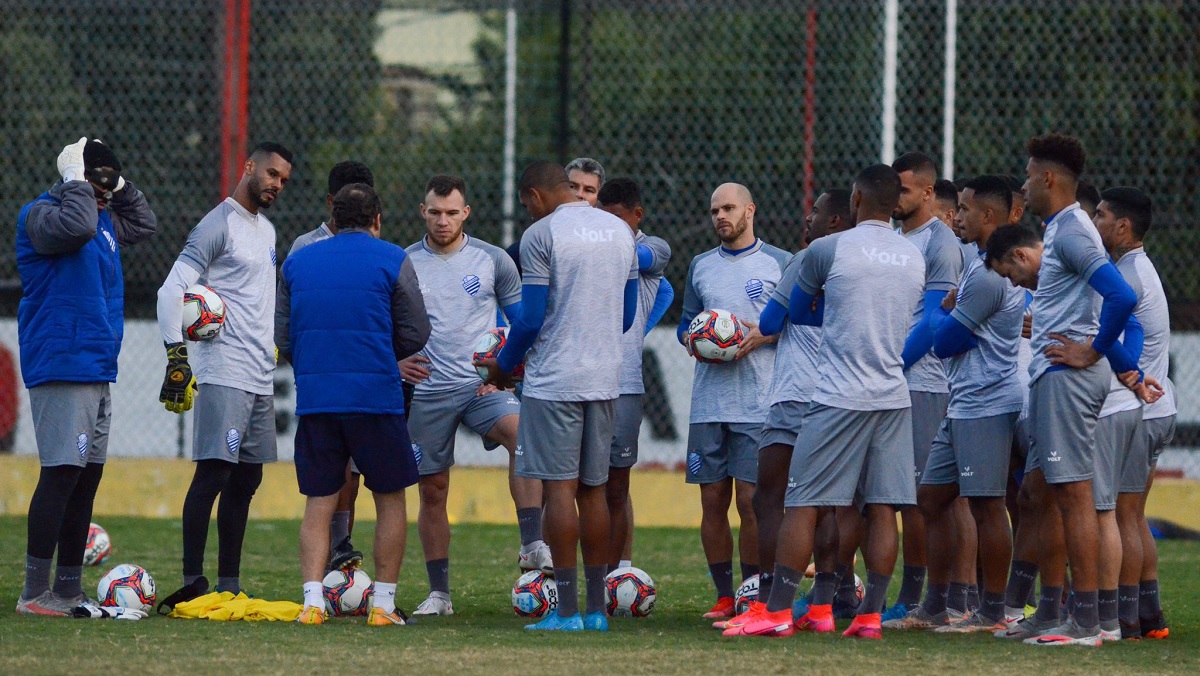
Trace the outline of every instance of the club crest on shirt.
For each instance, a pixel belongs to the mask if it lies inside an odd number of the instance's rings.
[[[412,452],[417,465],[420,465],[423,459],[423,452],[419,444],[412,442],[411,445]]]
[[[77,438],[77,450],[81,458],[86,458],[87,453],[89,446],[89,439],[87,433],[80,433]]]
[[[475,296],[479,291],[481,287],[480,278],[472,273],[463,278],[462,282],[462,286],[467,293],[471,296]]]
[[[226,445],[230,454],[236,456],[240,447],[240,434],[236,428],[231,428],[227,431],[226,438]]]
[[[277,258],[276,249],[272,246],[269,250],[272,265],[277,265]]]
[[[700,453],[696,451],[690,451],[688,455],[687,464],[689,473],[693,476],[697,476],[702,468],[702,461]]]
[[[762,295],[764,288],[763,282],[759,279],[753,278],[746,282],[745,286],[745,290],[748,296],[752,300],[757,300]]]

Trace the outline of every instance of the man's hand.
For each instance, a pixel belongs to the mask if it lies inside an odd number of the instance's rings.
[[[497,392],[504,391],[490,383],[485,382],[479,386],[476,391],[476,396],[478,397]]]
[[[84,180],[84,148],[87,143],[87,137],[81,137],[77,142],[65,146],[57,157],[57,168],[64,181],[71,181]]]
[[[682,343],[690,358],[695,356],[693,347],[692,334],[689,332],[684,332]]]
[[[166,345],[168,361],[166,372],[159,399],[164,405],[166,410],[180,414],[192,408],[197,384],[187,359],[187,348],[183,342]]]
[[[778,334],[773,336],[764,336],[759,329],[757,324],[743,320],[739,320],[748,330],[745,334],[742,341],[739,346],[734,358],[736,360],[741,359],[760,347],[764,345],[778,341]]]
[[[1078,343],[1071,340],[1062,334],[1050,333],[1047,337],[1059,343],[1047,346],[1043,351],[1044,355],[1050,358],[1050,362],[1055,365],[1064,364],[1073,368],[1087,368],[1098,362],[1102,355],[1091,347],[1091,338],[1085,343]]]
[[[1164,395],[1164,390],[1161,384],[1153,376],[1146,375],[1139,380],[1139,373],[1135,370],[1117,374],[1118,381],[1137,395],[1139,399],[1148,404],[1152,404]]]
[[[430,377],[431,373],[430,369],[424,365],[432,364],[427,357],[417,354],[402,360],[398,363],[403,380],[413,384],[418,384],[424,381]]]
[[[951,288],[947,293],[942,302],[941,306],[944,311],[949,312],[955,308],[956,304],[957,288]]]
[[[486,368],[488,372],[488,376],[484,380],[485,385],[490,384],[499,389],[508,389],[514,386],[514,380],[511,374],[501,369],[498,364],[496,358],[480,359],[473,362],[474,366]]]
[[[1032,331],[1032,313],[1024,314],[1021,333],[1021,337],[1025,339],[1031,339]]]

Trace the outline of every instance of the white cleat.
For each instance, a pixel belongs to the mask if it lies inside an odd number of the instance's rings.
[[[519,556],[519,568],[524,571],[540,570],[548,576],[553,576],[553,564],[549,547],[544,541],[538,541],[526,547],[522,547]]]
[[[431,592],[427,598],[412,612],[413,616],[449,616],[454,614],[453,607],[448,594],[441,592]]]

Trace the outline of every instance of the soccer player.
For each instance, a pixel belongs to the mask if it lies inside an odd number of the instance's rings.
[[[1043,482],[1040,551],[1042,590],[1037,613],[996,636],[1023,639],[1033,645],[1100,645],[1101,639],[1098,616],[1097,569],[1099,529],[1092,486],[1097,417],[1109,389],[1109,368],[1097,362],[1105,355],[1113,372],[1145,401],[1162,394],[1153,378],[1143,379],[1135,361],[1117,339],[1127,323],[1137,297],[1107,258],[1099,235],[1075,200],[1077,182],[1086,160],[1079,140],[1058,133],[1030,139],[1024,190],[1030,210],[1045,220],[1044,242],[1029,241],[1002,228],[988,242],[987,265],[1013,283],[1034,290],[1033,361],[1030,367],[1030,448],[1025,482]],[[1084,366],[1051,363],[1055,341],[1051,333],[1079,342],[1092,335],[1092,364]],[[1071,568],[1076,603],[1072,617],[1060,625],[1059,614],[1064,577],[1063,550]],[[1097,313],[1095,293],[1101,294],[1104,302]]]
[[[350,540],[353,525],[354,509],[359,487],[360,476],[352,460],[348,465],[347,480],[339,494],[338,502],[330,524],[330,537],[331,547],[328,565],[329,570],[360,565],[363,559],[362,551],[355,550]],[[364,163],[352,161],[342,161],[331,168],[327,180],[326,204],[331,218],[315,229],[296,238],[289,251],[288,257],[310,244],[336,235],[338,231],[332,217],[333,198],[341,188],[352,183],[360,183],[374,187],[373,173]],[[286,310],[277,304],[276,313]]]
[[[633,535],[633,514],[629,488],[630,469],[637,462],[639,430],[643,417],[643,360],[644,337],[658,322],[674,299],[674,290],[663,274],[671,256],[670,245],[661,238],[645,234],[640,228],[644,214],[640,187],[632,179],[621,177],[605,183],[598,195],[599,207],[626,222],[634,235],[639,268],[637,313],[633,326],[622,335],[621,393],[616,403],[614,435],[610,452],[609,476],[606,491],[611,527],[608,563],[610,568],[630,567]]]
[[[946,360],[950,395],[947,415],[935,439],[917,496],[932,542],[952,545],[965,539],[956,527],[952,506],[958,496],[967,497],[978,535],[978,550],[984,576],[982,605],[977,612],[964,615],[946,605],[953,585],[961,596],[963,583],[951,576],[975,565],[974,547],[930,546],[929,582],[924,603],[899,622],[902,628],[932,628],[952,632],[993,631],[1004,628],[1004,593],[1012,543],[1005,505],[1009,460],[1016,423],[1026,391],[1016,373],[1019,367],[1017,356],[1026,299],[1025,291],[1014,286],[983,264],[983,247],[993,232],[1007,221],[1011,208],[1011,191],[1000,177],[985,176],[970,180],[963,189],[957,217],[959,228],[976,251],[958,288],[950,315],[939,322],[934,339],[935,356]]]
[[[337,506],[348,460],[353,457],[374,497],[377,515],[374,549],[376,579],[367,619],[368,626],[403,626],[407,619],[395,605],[396,586],[407,537],[405,489],[418,481],[417,462],[404,417],[404,397],[397,363],[423,347],[431,332],[413,264],[400,247],[380,240],[381,204],[373,188],[360,182],[344,186],[334,197],[331,212],[339,230],[335,236],[290,256],[284,266],[278,301],[282,308],[273,335],[282,355],[293,362],[297,389],[296,471],[300,492],[308,498],[299,537],[304,601],[298,624],[321,624],[327,619],[322,584],[330,545],[328,525]]]
[[[274,334],[276,263],[276,228],[263,212],[271,207],[290,179],[293,154],[281,145],[269,142],[258,145],[244,164],[244,172],[232,196],[210,211],[190,233],[186,244],[158,293],[157,317],[169,361],[159,399],[169,411],[182,414],[196,404],[192,455],[196,468],[183,505],[183,587],[163,601],[170,606],[206,593],[209,584],[202,571],[213,502],[220,495],[217,518],[219,542],[217,590],[238,593],[242,547],[251,500],[262,479],[263,464],[277,460],[272,375],[277,361]],[[221,334],[209,341],[193,343],[195,374],[181,331],[184,291],[197,282],[213,289],[224,301],[227,313]],[[203,393],[196,397],[197,384],[204,385]]]
[[[427,235],[405,250],[418,276],[433,333],[422,351],[403,360],[399,367],[404,380],[416,384],[409,417],[413,448],[417,452],[420,474],[420,508],[418,524],[430,587],[429,597],[414,611],[414,615],[453,615],[449,583],[449,548],[451,533],[446,511],[457,428],[463,423],[491,443],[503,445],[509,453],[510,487],[521,532],[520,566],[522,570],[541,569],[552,571],[549,550],[542,538],[542,493],[540,481],[513,475],[520,405],[514,393],[483,385],[469,358],[479,337],[496,326],[496,308],[502,308],[511,322],[520,314],[521,284],[515,265],[503,250],[466,234],[463,227],[472,210],[467,203],[465,182],[457,176],[437,175],[429,179],[420,209]]]
[[[621,334],[633,324],[637,309],[638,271],[634,240],[629,227],[620,219],[575,198],[563,166],[541,160],[525,168],[517,188],[521,202],[536,221],[522,236],[521,256],[524,265],[521,316],[516,320],[498,357],[476,363],[489,369],[488,381],[502,388],[511,384],[511,373],[528,352],[517,447],[516,475],[544,481],[546,539],[552,554],[559,601],[556,612],[525,628],[537,630],[608,630],[604,604],[604,580],[609,539],[609,520],[605,492],[616,402],[620,390]],[[586,617],[579,616],[576,544],[582,544],[586,585]]]
[[[1101,195],[1099,190],[1093,185],[1085,181],[1079,181],[1077,186],[1076,195],[1076,200],[1089,218],[1095,219],[1098,205],[1101,200]]]
[[[605,170],[599,162],[591,158],[585,157],[578,157],[566,165],[570,186],[577,199],[585,201],[592,206],[597,206],[599,192],[605,183]]]
[[[897,230],[922,252],[926,276],[924,300],[916,305],[912,329],[905,350],[906,375],[911,393],[912,441],[915,471],[914,492],[919,484],[934,439],[946,412],[949,394],[943,363],[932,354],[933,324],[947,293],[958,286],[963,267],[962,246],[948,225],[940,220],[934,190],[937,174],[935,163],[925,154],[910,152],[900,156],[892,164],[902,182],[901,195],[893,216],[901,225]],[[883,621],[901,619],[917,606],[925,582],[927,556],[924,520],[916,506],[902,509],[904,569],[900,591],[895,604],[885,614]],[[958,522],[970,521],[961,506],[958,510]],[[941,548],[952,543],[934,543]]]
[[[1025,209],[1025,196],[1022,181],[1014,176],[1010,175],[1001,176],[1008,185],[1012,193],[1012,206],[1009,217],[1008,224],[1019,224],[1023,217]]]
[[[954,182],[944,178],[939,178],[934,185],[934,192],[937,209],[936,216],[945,223],[951,226],[955,233],[961,237],[960,229],[956,224],[956,217],[959,201],[959,191]]]
[[[805,566],[811,556],[819,514],[834,506],[864,505],[869,525],[864,551],[868,572],[867,594],[845,636],[881,638],[880,616],[897,553],[896,506],[915,504],[915,486],[909,473],[912,469],[910,395],[903,372],[902,350],[912,322],[912,309],[920,303],[925,276],[922,252],[887,223],[900,198],[901,182],[895,170],[886,165],[873,165],[858,173],[851,196],[854,229],[815,241],[803,260],[789,303],[790,322],[822,326],[822,346],[818,354],[816,390],[801,422],[804,443],[798,443],[791,459],[785,516],[780,528],[773,582],[766,609],[757,619],[726,634],[788,636],[798,627],[803,631],[833,632],[832,588],[814,597],[806,615],[793,623],[792,604]]]
[[[734,361],[716,364],[696,362],[689,427],[686,482],[700,485],[702,509],[701,539],[718,600],[703,617],[720,621],[734,616],[732,552],[733,544],[728,512],[736,493],[736,506],[740,518],[739,553],[742,580],[758,573],[758,537],[752,499],[758,475],[758,449],[767,412],[778,335],[766,337],[757,329],[756,321],[777,285],[790,255],[756,237],[753,222],[756,208],[749,190],[741,184],[725,183],[711,194],[710,218],[720,245],[695,257],[689,267],[681,320],[676,333],[679,340],[692,355],[692,337],[687,328],[694,317],[705,309],[727,309],[743,323],[747,329]]]
[[[121,175],[122,165],[111,148],[99,141],[83,138],[63,148],[56,161],[62,180],[20,210],[17,221],[16,257],[23,290],[17,316],[21,374],[28,393],[40,463],[39,479],[29,505],[24,587],[15,607],[18,613],[69,617],[72,608],[91,601],[81,588],[82,563],[95,495],[104,469],[112,411],[109,383],[116,381],[124,318],[124,290],[120,250],[154,235],[158,222],[143,193]],[[54,582],[51,587],[52,556],[58,551]]]

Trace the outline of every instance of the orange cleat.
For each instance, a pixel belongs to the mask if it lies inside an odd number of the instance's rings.
[[[713,628],[723,630],[742,626],[754,619],[757,615],[765,610],[765,603],[757,601],[751,601],[746,611],[727,620],[719,620],[712,623]]]
[[[740,627],[729,629],[723,632],[723,636],[747,636],[786,637],[794,634],[794,625],[790,608],[772,613],[764,609],[755,619]]]
[[[732,597],[720,597],[712,608],[702,616],[705,619],[711,619],[715,620],[719,619],[726,620],[734,617],[735,613],[734,600]]]
[[[872,639],[882,639],[881,618],[879,613],[872,613],[870,614],[861,614],[855,617],[848,629],[843,632],[843,637],[854,637]]]
[[[795,627],[797,631],[824,633],[835,631],[835,627],[831,604],[824,605],[810,605],[807,613],[795,621]]]

